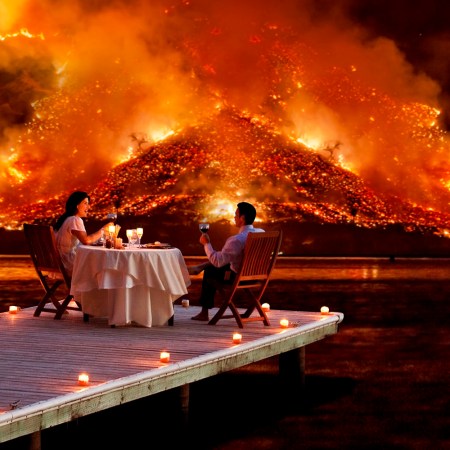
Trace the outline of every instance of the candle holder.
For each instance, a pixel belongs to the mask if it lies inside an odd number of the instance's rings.
[[[263,303],[261,306],[263,311],[265,312],[269,312],[270,310],[270,304],[268,303]]]
[[[165,351],[162,351],[160,354],[160,361],[164,363],[166,363],[170,362],[170,353]]]
[[[82,386],[86,386],[89,385],[89,375],[86,373],[80,373],[78,377],[78,385]]]
[[[324,315],[328,315],[329,313],[329,308],[326,306],[322,306],[320,310],[321,314]]]
[[[9,309],[9,313],[12,314],[17,314],[19,310],[19,307],[17,306],[10,306]]]
[[[280,322],[280,326],[283,328],[288,328],[289,324],[289,321],[286,319],[281,319]]]
[[[239,333],[234,333],[232,339],[233,339],[233,343],[236,344],[240,344],[242,340],[242,335]]]

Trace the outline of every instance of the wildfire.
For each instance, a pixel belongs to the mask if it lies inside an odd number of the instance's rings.
[[[211,5],[203,9],[203,2],[175,2],[168,10],[148,2],[133,2],[134,8],[112,2],[85,8],[81,1],[76,12],[81,26],[69,25],[65,8],[42,23],[43,32],[31,35],[26,28],[0,35],[0,50],[9,56],[0,68],[5,84],[2,98],[8,99],[0,110],[0,153],[4,156],[0,184],[2,208],[1,226],[19,226],[25,216],[39,219],[59,215],[66,195],[73,189],[88,190],[96,200],[99,216],[113,205],[125,214],[146,216],[171,208],[212,221],[232,217],[237,202],[244,199],[258,203],[263,220],[295,219],[373,227],[399,223],[407,229],[443,228],[445,213],[449,211],[448,136],[439,126],[440,109],[435,105],[436,88],[430,80],[415,76],[406,69],[403,57],[384,41],[355,41],[352,34],[317,26],[296,28],[279,7],[268,7],[273,17],[269,21],[250,9]],[[30,11],[48,16],[36,3],[22,11],[24,24],[34,23]],[[21,12],[15,9],[16,22],[20,24]]]
[[[8,33],[4,35],[0,35],[0,41],[4,41],[8,39],[19,37],[24,37],[32,39],[36,38],[38,39],[45,40],[44,34],[42,33],[41,33],[37,35],[31,34],[26,28],[22,28],[20,31],[12,33]]]

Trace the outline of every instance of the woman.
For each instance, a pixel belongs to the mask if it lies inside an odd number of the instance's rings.
[[[103,228],[89,235],[87,233],[82,218],[86,217],[90,207],[90,197],[86,192],[78,191],[74,191],[69,197],[66,203],[65,211],[58,219],[54,227],[57,247],[59,251],[64,266],[70,275],[72,274],[73,266],[77,247],[81,244],[88,245],[93,243],[100,239]],[[113,221],[104,226],[107,230],[109,225],[113,225]]]

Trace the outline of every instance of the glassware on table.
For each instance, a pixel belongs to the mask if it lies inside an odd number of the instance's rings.
[[[133,234],[133,230],[131,229],[127,229],[126,232],[126,234],[128,242],[128,247],[131,248],[132,246],[132,242],[131,242]]]
[[[200,223],[199,226],[200,231],[203,233],[207,233],[209,229],[209,223]]]
[[[138,246],[140,249],[141,245],[141,239],[143,235],[143,228],[138,228],[137,227],[136,232],[138,239]]]
[[[131,249],[132,247],[133,249],[138,241],[138,239],[137,230],[135,229],[130,230],[132,231],[131,237],[129,238],[129,242]]]
[[[98,244],[104,247],[105,247],[106,243],[105,233],[103,227],[101,230],[101,235],[99,239],[98,240]]]

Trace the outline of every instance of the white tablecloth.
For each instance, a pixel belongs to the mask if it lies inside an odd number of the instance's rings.
[[[166,325],[169,319],[173,314],[173,302],[182,295],[187,294],[187,288],[190,284],[190,279],[184,259],[180,250],[175,248],[167,249],[128,249],[118,250],[99,247],[81,245],[77,250],[72,277],[71,292],[75,300],[81,303],[83,312],[95,317],[107,317],[109,325],[124,325],[132,323],[148,327]]]

